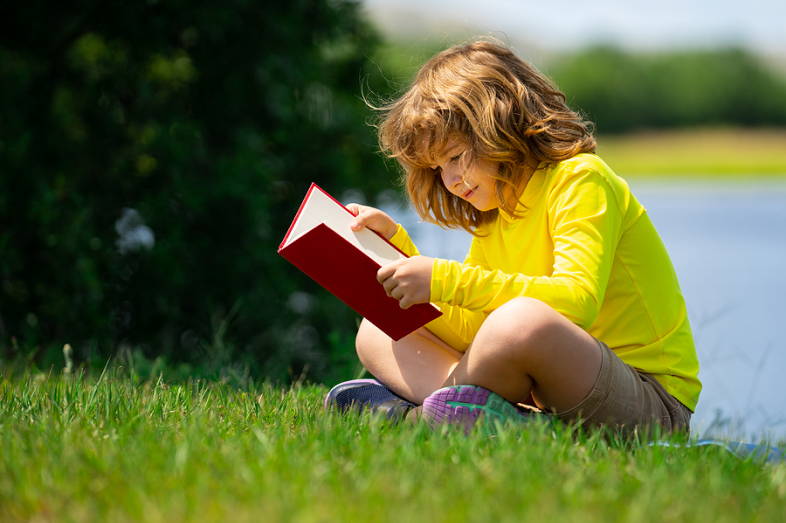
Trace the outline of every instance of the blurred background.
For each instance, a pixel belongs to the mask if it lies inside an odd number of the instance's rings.
[[[780,375],[786,368],[786,352],[780,327],[786,311],[786,9],[782,2],[672,1],[640,6],[623,1],[542,3],[513,1],[295,0],[290,2],[151,0],[142,3],[30,1],[0,8],[0,358],[4,367],[61,368],[64,343],[72,345],[77,365],[99,370],[111,359],[142,379],[161,374],[167,379],[201,376],[247,387],[249,380],[308,381],[331,385],[363,373],[352,348],[359,317],[275,252],[311,181],[344,200],[383,206],[410,228],[424,254],[463,259],[470,237],[423,224],[409,210],[397,182],[398,170],[378,154],[365,101],[396,96],[426,58],[443,48],[483,33],[498,37],[555,80],[573,106],[596,123],[600,155],[627,181],[650,213],[674,259],[696,336],[705,388],[694,421],[694,429],[755,438],[786,434],[786,412]]]

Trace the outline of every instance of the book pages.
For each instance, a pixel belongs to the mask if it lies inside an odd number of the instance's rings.
[[[365,253],[381,266],[406,257],[381,237],[369,229],[363,229],[357,232],[350,230],[350,223],[354,220],[354,216],[344,207],[317,187],[313,187],[301,210],[285,244],[286,246],[321,223],[326,225]]]

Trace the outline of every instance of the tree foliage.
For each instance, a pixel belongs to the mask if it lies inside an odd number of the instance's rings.
[[[292,0],[287,2],[154,0],[144,2],[32,0],[0,6],[0,344],[7,351],[37,351],[44,358],[48,344],[70,342],[80,358],[102,361],[124,347],[142,347],[147,356],[162,354],[179,361],[244,362],[259,372],[277,376],[309,366],[313,375],[325,370],[330,353],[351,335],[358,317],[277,255],[277,247],[311,181],[337,194],[351,186],[372,194],[388,176],[374,151],[375,140],[365,122],[364,103],[359,99],[360,79],[378,39],[360,17],[357,3],[346,0]]]
[[[586,50],[558,62],[549,71],[563,92],[567,94],[572,105],[581,109],[596,125],[599,133],[620,133],[640,129],[657,129],[681,127],[723,125],[752,126],[786,126],[786,81],[767,67],[754,55],[739,49],[676,52],[663,54],[630,54],[614,48],[604,47]]]
[[[63,342],[73,345],[78,359],[98,362],[134,347],[148,358],[160,355],[209,369],[243,369],[273,377],[298,376],[305,367],[312,378],[327,379],[333,369],[353,367],[352,342],[358,316],[280,257],[276,249],[312,180],[337,196],[350,187],[371,196],[394,187],[394,175],[380,159],[360,94],[363,77],[371,71],[371,91],[382,95],[389,89],[381,77],[397,79],[415,72],[409,48],[398,59],[369,62],[379,42],[353,0],[292,0],[288,2],[161,0],[130,2],[87,0],[0,3],[0,357],[24,353],[46,365],[59,358]],[[573,103],[597,122],[599,132],[705,124],[786,125],[784,84],[743,51],[638,57],[610,49],[595,49],[571,58],[549,70]],[[398,63],[399,71],[383,64]]]

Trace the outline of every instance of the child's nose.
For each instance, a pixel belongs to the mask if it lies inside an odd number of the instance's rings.
[[[460,169],[450,166],[442,170],[442,174],[443,182],[448,189],[453,189],[463,183],[463,173]]]

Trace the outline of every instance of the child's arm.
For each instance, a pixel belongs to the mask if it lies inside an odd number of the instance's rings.
[[[428,303],[431,290],[431,276],[434,259],[420,256],[407,234],[396,222],[385,213],[375,208],[356,204],[350,204],[346,207],[359,218],[350,226],[354,231],[367,226],[390,240],[398,233],[402,236],[394,243],[412,257],[379,269],[378,277],[390,295],[397,298],[404,309],[416,303]],[[469,311],[443,303],[438,305],[444,314],[426,326],[432,331],[456,349],[462,351],[467,348],[485,319],[485,314]],[[478,262],[468,258],[467,261]]]
[[[619,207],[615,191],[605,178],[593,169],[580,168],[562,174],[548,196],[549,227],[553,243],[549,251],[553,263],[551,274],[536,276],[516,272],[504,273],[491,263],[465,264],[447,260],[436,260],[433,269],[431,301],[444,302],[474,311],[489,313],[515,297],[526,296],[543,301],[583,328],[592,324],[602,304],[615,252],[623,227],[624,212]],[[510,244],[511,249],[527,239],[522,238]],[[550,248],[544,244],[540,256],[545,256],[544,248]],[[537,245],[528,245],[526,249],[536,249]]]
[[[433,258],[421,256],[412,256],[392,263],[381,268],[377,276],[378,280],[384,287],[388,295],[398,300],[402,309],[406,309],[413,305],[420,303],[428,303],[430,295],[431,269],[433,265]],[[357,231],[365,227],[373,230],[389,240],[398,232],[399,226],[390,216],[378,209],[357,204],[348,204],[346,208],[356,216],[356,220],[349,225],[352,230]]]

